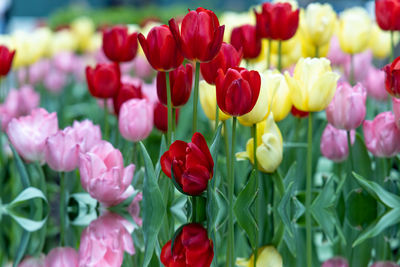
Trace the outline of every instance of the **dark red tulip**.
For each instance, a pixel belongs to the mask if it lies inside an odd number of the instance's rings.
[[[154,124],[157,129],[163,132],[167,132],[168,130],[168,110],[166,106],[157,101],[157,102],[154,106],[154,117],[153,115],[154,120]],[[175,122],[177,126],[179,115],[179,109],[176,109]]]
[[[5,76],[8,74],[12,65],[13,58],[15,54],[15,50],[11,51],[5,46],[4,45],[0,45],[0,77]]]
[[[179,27],[175,19],[171,19],[169,22],[170,29],[184,57],[188,59],[203,62],[208,62],[215,58],[219,51],[223,40],[224,26],[220,26],[217,16],[210,10],[199,7],[196,11],[192,10],[183,18],[181,26],[181,31],[179,31]]]
[[[163,247],[160,256],[161,262],[167,267],[208,267],[211,265],[214,255],[212,240],[208,238],[207,231],[203,228],[201,224],[193,223],[184,226],[181,232],[177,236],[174,242],[174,246],[171,252],[171,241],[168,241]]]
[[[137,98],[141,99],[142,97],[141,84],[136,85],[125,83],[127,84],[121,84],[120,88],[117,94],[114,96],[113,101],[114,110],[116,114],[120,114],[119,113],[120,108],[124,102],[128,100],[133,98]]]
[[[389,31],[399,31],[400,29],[400,1],[398,0],[376,0],[375,3],[375,12],[377,23],[382,30]]]
[[[394,97],[399,98],[400,98],[400,57],[398,57],[390,64],[386,65],[383,69],[385,73],[385,84],[387,92]]]
[[[172,106],[176,108],[184,105],[188,100],[190,96],[192,86],[193,76],[193,68],[191,64],[186,64],[186,68],[182,65],[177,68],[169,73],[169,77],[171,93]],[[157,93],[159,101],[163,104],[167,106],[167,97],[166,76],[165,72],[158,72],[157,77]]]
[[[137,53],[138,44],[137,41],[137,33],[128,34],[128,28],[124,26],[116,26],[104,31],[103,34],[103,39],[102,48],[105,54],[109,60],[116,62],[125,62],[130,61],[134,59]]]
[[[258,57],[261,51],[261,45],[262,47],[261,38],[257,34],[256,30],[256,26],[247,24],[242,26],[234,28],[231,35],[231,43],[237,50],[242,49],[243,51],[243,57],[246,59],[252,59]]]
[[[229,68],[239,66],[243,54],[242,49],[236,50],[236,48],[230,44],[223,42],[220,50],[216,57],[212,61],[205,63],[200,63],[200,70],[203,77],[209,84],[215,84],[215,80],[217,76],[217,71],[221,68],[225,73]]]
[[[160,160],[161,166],[164,173],[171,178],[171,168],[173,168],[173,173],[176,181],[181,187],[184,192],[189,195],[200,195],[207,188],[208,182],[212,177],[214,164],[213,160],[206,142],[202,134],[197,131],[192,137],[192,142],[188,143],[178,140],[171,144],[170,149],[163,154]]]
[[[291,110],[291,114],[295,117],[299,118],[303,118],[308,117],[309,113],[310,112],[302,111],[298,109],[293,105]]]
[[[141,46],[145,54],[148,61],[154,69],[165,72],[170,71],[176,68],[181,65],[184,59],[179,50],[176,42],[169,28],[166,24],[161,26],[157,26],[152,28],[148,34],[146,39],[143,34],[139,34],[138,37]]]
[[[218,70],[218,75],[216,79],[216,84],[217,102],[220,109],[224,112],[233,116],[241,116],[251,111],[256,103],[260,92],[261,80],[259,73],[256,71],[249,71],[244,68],[236,67],[234,68],[229,68],[225,75],[222,70]]]
[[[289,39],[293,37],[297,30],[299,23],[299,9],[293,11],[292,6],[288,3],[275,3],[265,2],[262,6],[262,12],[260,13],[255,12],[256,18],[256,22],[257,32],[260,37],[265,38],[284,41]]]
[[[88,66],[86,68],[86,75],[88,86],[90,92],[94,97],[101,98],[113,98],[118,92],[120,85],[120,71],[119,67],[117,63],[98,63],[95,68]]]

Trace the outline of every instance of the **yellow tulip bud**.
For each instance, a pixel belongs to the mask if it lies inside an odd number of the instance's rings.
[[[92,35],[93,35],[95,31],[95,27],[94,23],[90,18],[86,17],[82,17],[75,19],[71,24],[71,30],[77,40],[78,44],[78,49],[81,51],[86,51],[90,48]]]
[[[13,63],[14,68],[17,68],[31,65],[40,59],[43,53],[43,49],[37,43],[33,33],[29,33],[18,31],[13,34],[12,38],[13,48],[17,51],[14,58]]]
[[[51,56],[50,49],[52,37],[52,31],[47,27],[41,27],[33,32],[33,34],[32,38],[34,39],[33,42],[37,45],[37,49],[40,50],[39,52],[41,56],[39,57],[47,56]]]
[[[70,31],[66,29],[54,33],[51,42],[51,46],[50,51],[51,49],[51,55],[53,56],[59,53],[60,52],[72,51],[76,50],[77,46],[77,41],[71,31]]]
[[[239,13],[235,12],[225,12],[221,15],[219,19],[220,25],[225,25],[224,37],[224,41],[228,43],[230,43],[231,34],[233,29],[240,26],[247,24],[255,25],[255,16],[253,11],[252,10],[248,12]]]
[[[375,58],[376,57],[382,59],[388,57],[391,51],[391,39],[390,32],[381,30],[375,22],[372,27],[370,39],[369,43],[369,47],[372,51]],[[395,34],[394,39],[395,46],[397,44],[399,39],[397,34]]]
[[[206,82],[207,81],[201,80],[199,86],[199,91],[200,103],[204,112],[208,119],[212,120],[216,120],[216,89],[215,85],[211,85]],[[222,121],[226,120],[230,118],[230,116],[226,114],[219,109],[219,120]]]
[[[285,76],[290,92],[293,105],[300,110],[310,112],[322,111],[327,107],[335,94],[337,82],[339,78],[339,75],[331,70],[330,61],[325,58],[301,58],[295,66],[293,78],[290,76],[288,72],[285,72]]]
[[[292,103],[289,88],[285,79],[284,75],[276,70],[273,71],[269,70],[263,73],[263,76],[267,83],[274,85],[276,82],[279,86],[274,90],[269,90],[269,94],[272,100],[272,103],[270,109],[274,116],[274,120],[277,122],[283,120],[290,112],[292,105]]]
[[[263,247],[258,249],[258,254],[256,266],[259,267],[282,267],[283,263],[282,258],[278,251],[272,246],[265,246]],[[238,259],[236,263],[238,266],[249,267],[253,267],[254,265],[254,255],[252,255],[249,260],[239,259]]]

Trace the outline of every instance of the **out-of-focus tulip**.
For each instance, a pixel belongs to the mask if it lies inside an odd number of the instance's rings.
[[[364,121],[363,125],[363,129],[366,147],[372,154],[378,157],[391,157],[395,155],[400,152],[400,131],[397,127],[395,117],[391,111],[381,113],[375,117],[373,121]]]
[[[215,85],[208,84],[206,81],[200,81],[199,87],[200,89],[199,91],[200,103],[204,112],[208,119],[215,121],[216,119],[216,107],[217,103],[216,96],[216,89]],[[219,120],[224,121],[230,118],[230,116],[223,112],[219,108]]]
[[[301,47],[301,53],[302,57],[317,57],[317,50],[318,52],[318,57],[325,57],[328,55],[329,51],[329,43],[323,45],[319,47],[315,46],[310,40],[305,38],[304,35],[298,35],[301,36],[297,39],[300,39]],[[318,47],[318,51],[317,49]]]
[[[233,29],[240,26],[247,24],[254,24],[255,17],[254,12],[250,11],[240,13],[231,11],[226,11],[219,15],[219,20],[221,25],[225,25],[224,36],[224,41],[229,43],[231,35]]]
[[[373,56],[370,50],[367,50],[367,51],[357,54],[353,56],[353,67],[351,61],[352,60],[347,61],[344,65],[344,73],[347,79],[347,80],[351,80],[352,78],[357,82],[362,82],[366,79],[368,72],[365,70],[367,70],[372,67],[373,67],[372,60],[373,60]],[[353,70],[353,77],[351,77],[351,73]]]
[[[88,152],[91,148],[101,141],[101,131],[99,125],[94,125],[92,121],[91,121],[87,119],[80,122],[74,120],[72,128],[76,141],[79,146],[81,152],[84,153]]]
[[[389,31],[399,31],[400,29],[400,22],[399,18],[400,14],[400,2],[396,0],[376,0],[375,3],[375,14],[377,22],[379,26],[382,30]]]
[[[208,62],[215,58],[219,51],[223,40],[224,30],[224,26],[220,26],[217,16],[210,10],[209,10],[200,7],[195,10],[190,10],[187,15],[183,18],[180,29],[175,19],[170,19],[169,24],[170,28],[173,35],[183,56],[188,59],[203,62]]]
[[[63,90],[66,85],[67,81],[67,76],[65,72],[55,69],[51,69],[47,74],[43,82],[46,88],[49,92],[55,93],[59,93]]]
[[[397,127],[400,129],[400,99],[396,98],[392,98],[392,102],[393,110],[394,115]]]
[[[335,162],[339,162],[343,161],[347,158],[348,154],[348,149],[347,132],[344,130],[338,129],[330,124],[328,124],[322,134],[320,146],[320,149],[323,156]],[[352,144],[354,143],[355,133],[353,129],[350,134]]]
[[[29,33],[21,31],[14,32],[12,37],[14,46],[12,47],[16,51],[15,55],[13,59],[13,68],[25,67],[30,65],[38,61],[43,55],[43,48],[41,47],[40,40],[34,39],[34,33]]]
[[[69,51],[66,51],[58,53],[53,57],[53,63],[54,65],[57,69],[66,73],[70,73],[73,72],[76,67],[77,60],[77,56],[73,53]]]
[[[138,192],[137,194],[132,201],[128,208],[128,211],[129,213],[132,217],[137,226],[141,227],[142,225],[142,219],[140,216],[140,203],[138,203],[142,201],[143,196],[141,192]]]
[[[141,83],[137,84],[127,83],[122,83],[120,88],[118,92],[114,97],[113,99],[113,103],[114,109],[116,114],[119,114],[122,104],[129,100],[135,98],[140,99],[144,96],[142,96]]]
[[[110,98],[114,97],[117,93],[119,89],[120,85],[120,72],[118,64],[114,63],[105,63],[101,64],[97,64],[95,68],[87,66],[86,69],[86,75],[88,86],[90,92],[94,97],[103,98]]]
[[[15,53],[15,50],[10,51],[6,46],[2,45],[0,45],[0,63],[1,61],[0,68],[0,77],[5,76],[7,75],[10,70]]]
[[[206,229],[205,230],[201,224],[192,223],[192,224],[185,225],[175,239],[173,248],[171,248],[171,240],[169,241],[163,246],[160,257],[162,263],[167,267],[190,266],[196,266],[209,267],[214,257],[213,244],[212,240],[208,237]]]
[[[292,6],[288,3],[277,3],[273,4],[268,2],[264,2],[262,6],[262,12],[260,13],[255,12],[256,16],[256,22],[258,35],[264,38],[283,41],[292,38],[295,34],[297,30],[299,23],[299,9],[293,10]]]
[[[141,46],[145,54],[148,61],[155,70],[160,71],[170,71],[176,68],[181,65],[184,59],[171,32],[169,27],[165,25],[157,26],[152,28],[148,34],[146,39],[143,34],[139,34],[138,37]]]
[[[291,98],[294,105],[298,110],[312,112],[321,111],[328,106],[334,96],[339,75],[331,70],[330,61],[325,58],[308,58],[304,59],[302,58],[297,62],[294,72],[293,77],[290,77],[289,73],[285,71],[285,77],[291,93]]]
[[[291,114],[295,117],[299,118],[303,118],[308,117],[309,113],[310,112],[306,112],[299,110],[294,106],[292,106],[291,110]]]
[[[374,23],[371,32],[371,34],[369,42],[369,47],[372,51],[375,58],[376,57],[382,59],[388,57],[391,51],[391,37],[389,32],[382,31],[377,25],[378,24]]]
[[[241,116],[251,111],[255,105],[259,96],[261,84],[261,79],[259,73],[256,71],[249,71],[243,68],[236,67],[234,68],[229,68],[225,75],[222,70],[218,70],[218,74],[216,81],[217,102],[220,109],[227,114],[234,116]]]
[[[36,258],[37,257],[30,257],[32,256],[25,257],[21,263],[19,263],[18,267],[42,267],[44,266],[45,256],[46,255],[42,254],[40,256]]]
[[[96,266],[109,267],[121,266],[123,261],[125,251],[131,255],[135,253],[131,232],[133,231],[133,225],[119,215],[111,213],[106,213],[97,219],[91,222],[89,226],[82,232],[79,249],[79,266],[88,266],[92,267]]]
[[[79,259],[78,253],[76,250],[70,247],[56,247],[58,248],[53,248],[47,255],[45,260],[44,267],[78,267],[78,257]]]
[[[125,62],[130,61],[134,59],[136,55],[138,47],[137,38],[137,32],[129,34],[127,26],[115,26],[103,32],[102,47],[103,50],[108,59],[115,62]]]
[[[35,85],[43,81],[46,76],[47,76],[49,72],[51,67],[51,63],[49,59],[42,59],[37,62],[31,65],[28,70],[29,78],[29,83],[33,85]]]
[[[261,51],[261,45],[262,47],[261,38],[257,34],[256,30],[256,26],[251,25],[247,24],[233,29],[232,32],[230,41],[233,46],[238,50],[242,49],[243,54],[243,58],[248,59],[253,59],[258,57]]]
[[[368,95],[377,100],[382,101],[386,100],[388,96],[388,94],[386,90],[385,89],[385,73],[383,70],[375,68],[376,67],[371,66],[368,70],[367,74],[363,83],[367,89]]]
[[[80,171],[82,187],[94,198],[104,205],[109,206],[117,205],[118,204],[130,196],[133,192],[133,187],[131,186],[135,165],[131,164],[124,168],[122,155],[120,151],[116,149],[109,143],[105,141],[101,141],[88,152],[80,155],[79,169]]]
[[[400,98],[400,57],[397,57],[391,64],[387,64],[383,69],[385,72],[385,84],[387,92],[391,95],[395,97]]]
[[[399,267],[399,265],[394,262],[384,261],[379,261],[381,262],[377,262],[370,266],[373,267]]]
[[[37,161],[44,164],[45,154],[45,142],[48,137],[54,134],[58,131],[58,122],[56,113],[48,113],[44,108],[33,109],[30,115],[21,117],[17,119],[15,118],[10,122],[7,128],[7,134],[12,144],[20,156],[29,162]]]
[[[119,116],[118,118],[119,122],[119,130],[122,136],[126,139],[130,141],[136,142],[147,138],[151,131],[153,127],[153,105],[145,99],[131,99],[122,104]]]
[[[186,64],[186,67],[182,65],[176,69],[168,73],[169,77],[169,81],[172,105],[175,108],[183,106],[189,100],[192,86],[193,74],[193,68],[191,64]],[[158,72],[157,77],[157,93],[159,101],[163,104],[167,106],[167,96],[166,73],[164,72]]]
[[[365,89],[362,84],[358,83],[353,87],[350,84],[343,82],[338,84],[335,95],[331,102],[326,109],[326,114],[328,122],[338,129],[343,129],[349,131],[358,128],[364,120],[366,113],[366,103],[367,93]]]
[[[132,62],[135,75],[143,79],[147,79],[152,76],[153,72],[153,68],[152,67],[143,55],[138,55],[133,62]]]
[[[159,130],[163,132],[167,132],[168,130],[168,110],[166,106],[157,101],[154,105],[154,126]],[[175,123],[177,124],[178,122],[179,113],[179,109],[176,109]]]
[[[334,257],[336,258],[332,258],[324,262],[321,267],[347,267],[349,266],[347,260],[343,258],[339,257]]]
[[[190,195],[200,195],[207,188],[208,182],[213,176],[213,172],[214,162],[212,158],[207,144],[202,134],[197,132],[193,135],[190,143],[178,140],[171,144],[168,151],[163,154],[160,160],[160,162],[163,172],[170,178],[172,178],[171,169],[172,167],[173,174],[176,181],[181,187],[184,192]]]
[[[329,47],[329,51],[327,57],[330,61],[331,61],[332,65],[341,66],[345,64],[350,61],[350,57],[349,55],[344,53],[340,46],[339,41],[339,39],[334,35],[331,39],[331,41]]]
[[[371,21],[366,10],[360,7],[354,7],[346,10],[340,14],[339,27],[338,32],[338,36],[341,48],[345,52],[349,54],[354,54],[359,53],[365,50],[368,46],[372,25]]]
[[[60,52],[73,51],[76,49],[77,45],[77,39],[76,39],[71,31],[67,29],[63,29],[65,30],[58,31],[54,33],[51,41],[51,45],[50,49],[51,51],[51,55],[54,56]]]
[[[70,25],[71,32],[74,34],[74,37],[77,41],[78,49],[81,51],[85,51],[90,50],[92,38],[95,33],[95,26],[93,20],[87,17],[79,17],[74,20]]]
[[[258,249],[258,255],[256,265],[258,267],[282,267],[283,265],[283,261],[281,256],[274,246],[265,246]],[[249,260],[239,259],[238,259],[236,263],[238,266],[249,267],[253,267],[254,265],[254,255],[252,255]]]
[[[243,53],[241,49],[237,50],[233,45],[223,42],[220,50],[216,57],[212,61],[205,63],[200,63],[200,70],[203,77],[209,84],[215,84],[215,80],[217,76],[217,71],[221,68],[225,72],[230,68],[239,66]]]
[[[262,75],[262,86],[267,86],[269,94],[269,96],[272,100],[270,110],[273,113],[274,119],[277,122],[283,120],[289,113],[291,109],[292,105],[289,88],[286,81],[284,76],[279,71],[275,70],[276,71],[265,71]]]

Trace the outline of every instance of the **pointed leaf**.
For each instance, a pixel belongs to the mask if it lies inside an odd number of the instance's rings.
[[[12,151],[15,161],[21,180],[21,182],[24,188],[26,188],[30,186],[30,184],[29,177],[24,164],[20,157],[10,142],[10,147]]]

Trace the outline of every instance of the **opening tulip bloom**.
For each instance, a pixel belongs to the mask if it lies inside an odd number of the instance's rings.
[[[347,157],[349,152],[348,148],[347,133],[345,130],[338,129],[330,124],[328,124],[322,134],[320,146],[320,149],[323,156],[335,162],[340,162],[344,161]],[[352,144],[354,143],[355,137],[355,133],[353,129],[350,134]]]
[[[127,26],[116,26],[104,31],[103,36],[102,48],[105,54],[109,60],[116,62],[125,62],[130,61],[134,59],[136,55],[138,46],[137,39],[137,33],[133,33],[129,34]]]
[[[278,267],[282,267],[283,265],[283,261],[281,256],[274,246],[265,246],[258,249],[258,255],[256,265],[257,267],[261,266]],[[249,267],[254,267],[254,255],[252,255],[249,260],[239,259],[238,259],[236,263],[238,266]]]
[[[117,63],[100,63],[102,64],[97,64],[95,68],[88,66],[86,68],[86,76],[89,90],[92,96],[105,99],[114,97],[118,92],[120,85],[120,71],[119,67]]]
[[[243,68],[236,67],[234,68],[229,68],[225,75],[222,69],[218,70],[218,75],[216,81],[217,102],[220,109],[224,112],[232,116],[241,116],[251,111],[257,102],[259,96],[261,84],[261,79],[259,73],[256,71],[249,71]]]
[[[377,22],[379,26],[382,30],[389,31],[399,31],[400,29],[400,2],[396,0],[376,0],[375,3],[375,14]]]
[[[0,68],[0,77],[5,76],[7,75],[11,68],[13,59],[15,54],[15,50],[11,51],[5,46],[4,45],[0,45],[0,63],[1,61]]]
[[[388,94],[386,90],[385,83],[385,73],[383,70],[375,68],[376,67],[371,66],[368,71],[368,74],[367,74],[363,83],[366,86],[368,95],[369,96],[379,101],[383,101],[387,99],[388,98]]]
[[[214,162],[211,156],[209,149],[205,140],[201,133],[196,132],[192,137],[192,139],[190,143],[178,140],[171,144],[169,150],[164,153],[161,158],[160,161],[163,172],[170,178],[172,179],[171,168],[175,179],[185,193],[189,195],[200,195],[207,188],[208,182],[213,176],[213,172]]]
[[[168,118],[167,113],[168,111],[166,106],[157,101],[154,105],[154,126],[159,130],[163,132],[167,132],[168,128]],[[176,126],[178,123],[179,113],[179,109],[176,109],[176,113],[175,120]]]
[[[178,25],[174,18],[169,21],[170,28],[180,50],[186,59],[203,62],[208,62],[215,58],[219,51],[223,40],[224,30],[225,26],[220,26],[217,16],[210,10],[208,10],[200,7],[195,10],[190,10],[188,14],[183,18],[180,30]]]
[[[113,100],[113,104],[114,110],[116,114],[119,114],[122,104],[129,100],[134,98],[139,99],[143,98],[141,84],[123,83],[120,88],[118,92],[114,97]]]
[[[391,95],[395,97],[400,98],[400,57],[398,57],[390,64],[386,65],[383,69],[386,75],[385,77],[385,81],[386,91]]]
[[[248,59],[252,59],[257,58],[260,54],[262,45],[261,39],[257,34],[256,30],[256,26],[247,24],[233,29],[232,32],[230,41],[233,46],[238,50],[242,49],[243,53],[243,58]]]
[[[52,249],[46,257],[45,260],[43,267],[51,267],[55,266],[64,267],[78,267],[79,265],[79,259],[78,252],[74,249],[70,247],[59,247]]]
[[[94,125],[92,121],[86,119],[86,120],[80,122],[76,121],[74,121],[72,128],[74,135],[81,152],[84,153],[88,152],[91,148],[101,141],[102,137],[101,132],[99,125]]]
[[[151,66],[158,71],[168,72],[174,69],[181,65],[184,59],[179,50],[176,42],[169,28],[166,24],[161,26],[157,26],[152,28],[148,34],[146,39],[143,34],[139,34],[138,37],[140,44],[147,59]]]

